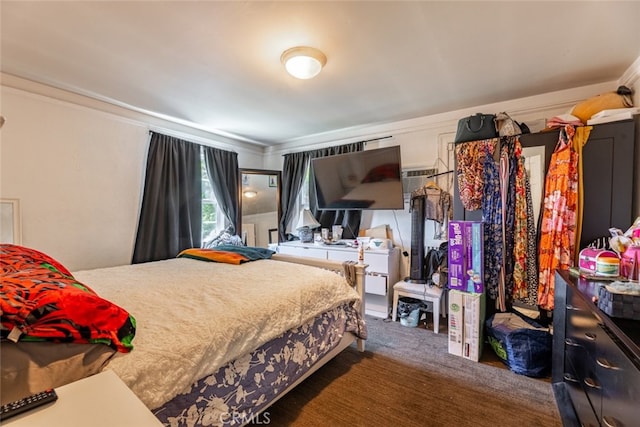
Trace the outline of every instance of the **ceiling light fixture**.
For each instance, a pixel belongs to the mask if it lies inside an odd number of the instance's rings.
[[[248,198],[253,198],[257,196],[257,192],[256,191],[248,190],[243,192],[244,196]]]
[[[315,77],[321,70],[326,63],[327,59],[323,53],[317,49],[310,47],[299,46],[288,49],[281,55],[281,60],[289,74],[298,79],[309,79]]]

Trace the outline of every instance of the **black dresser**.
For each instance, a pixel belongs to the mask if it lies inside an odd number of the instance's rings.
[[[612,318],[598,308],[593,298],[598,295],[598,288],[607,282],[590,281],[572,276],[568,271],[557,271],[555,281],[555,308],[553,314],[553,340],[552,383],[559,411],[565,426],[640,426],[640,321]]]

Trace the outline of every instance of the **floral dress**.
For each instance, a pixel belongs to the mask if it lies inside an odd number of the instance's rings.
[[[515,242],[516,206],[516,187],[515,183],[517,167],[517,161],[515,155],[515,142],[517,138],[513,136],[501,137],[500,176],[500,180],[502,203],[502,224],[503,246],[502,277],[503,276],[505,297],[510,301],[512,297],[514,288],[514,266],[515,260],[514,256]]]
[[[484,230],[484,252],[485,285],[489,299],[496,300],[496,306],[503,311],[505,310],[504,279],[501,275],[502,271],[503,255],[502,210],[502,203],[500,187],[500,174],[499,167],[493,157],[494,144],[484,146],[485,153],[483,157],[484,181],[482,203]]]
[[[469,211],[481,209],[483,201],[483,192],[485,180],[484,165],[484,160],[488,147],[492,154],[498,139],[496,139],[481,140],[457,144],[455,147],[456,157],[456,170],[460,199],[464,208]]]
[[[527,294],[519,300],[531,305],[537,305],[538,275],[538,248],[537,225],[534,219],[534,213],[531,186],[529,179],[528,174],[524,172],[524,182],[526,197],[526,219],[527,235],[526,258],[526,277],[528,289]],[[521,157],[521,160],[524,164],[524,157]]]
[[[539,267],[538,304],[543,309],[550,310],[554,309],[554,275],[556,269],[566,269],[572,265],[575,251],[576,216],[578,197],[578,155],[573,148],[572,142],[576,129],[570,124],[560,131],[559,140],[552,155],[546,178],[539,249]]]
[[[516,161],[516,165],[514,185],[515,196],[514,217],[514,229],[513,233],[514,237],[513,256],[514,263],[513,274],[513,297],[520,300],[528,298],[529,293],[527,276],[528,272],[527,261],[529,243],[529,234],[528,207],[531,206],[531,194],[527,191],[526,174],[520,141],[517,138],[514,145],[514,157]]]

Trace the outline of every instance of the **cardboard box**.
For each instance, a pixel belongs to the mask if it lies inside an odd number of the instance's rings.
[[[465,294],[464,299],[464,310],[463,353],[461,357],[475,361],[479,361],[482,353],[483,343],[484,322],[485,312],[485,294]]]
[[[448,254],[448,285],[450,289],[468,292],[484,293],[484,265],[483,261],[484,255],[483,245],[484,245],[483,223],[475,221],[452,221],[449,223]]]
[[[448,349],[449,353],[462,357],[463,349],[464,316],[463,318],[464,308],[464,300],[462,292],[451,290],[448,294],[448,333],[449,337],[448,342]]]
[[[485,310],[485,295],[451,290],[448,295],[449,305],[448,309],[449,317],[449,353],[474,361],[479,361],[482,353]]]

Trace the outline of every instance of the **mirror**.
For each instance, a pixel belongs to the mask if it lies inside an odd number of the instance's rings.
[[[267,248],[271,244],[278,244],[278,224],[281,213],[280,206],[280,188],[281,172],[276,170],[240,169],[239,185],[240,215],[240,235],[247,246],[251,246]]]

